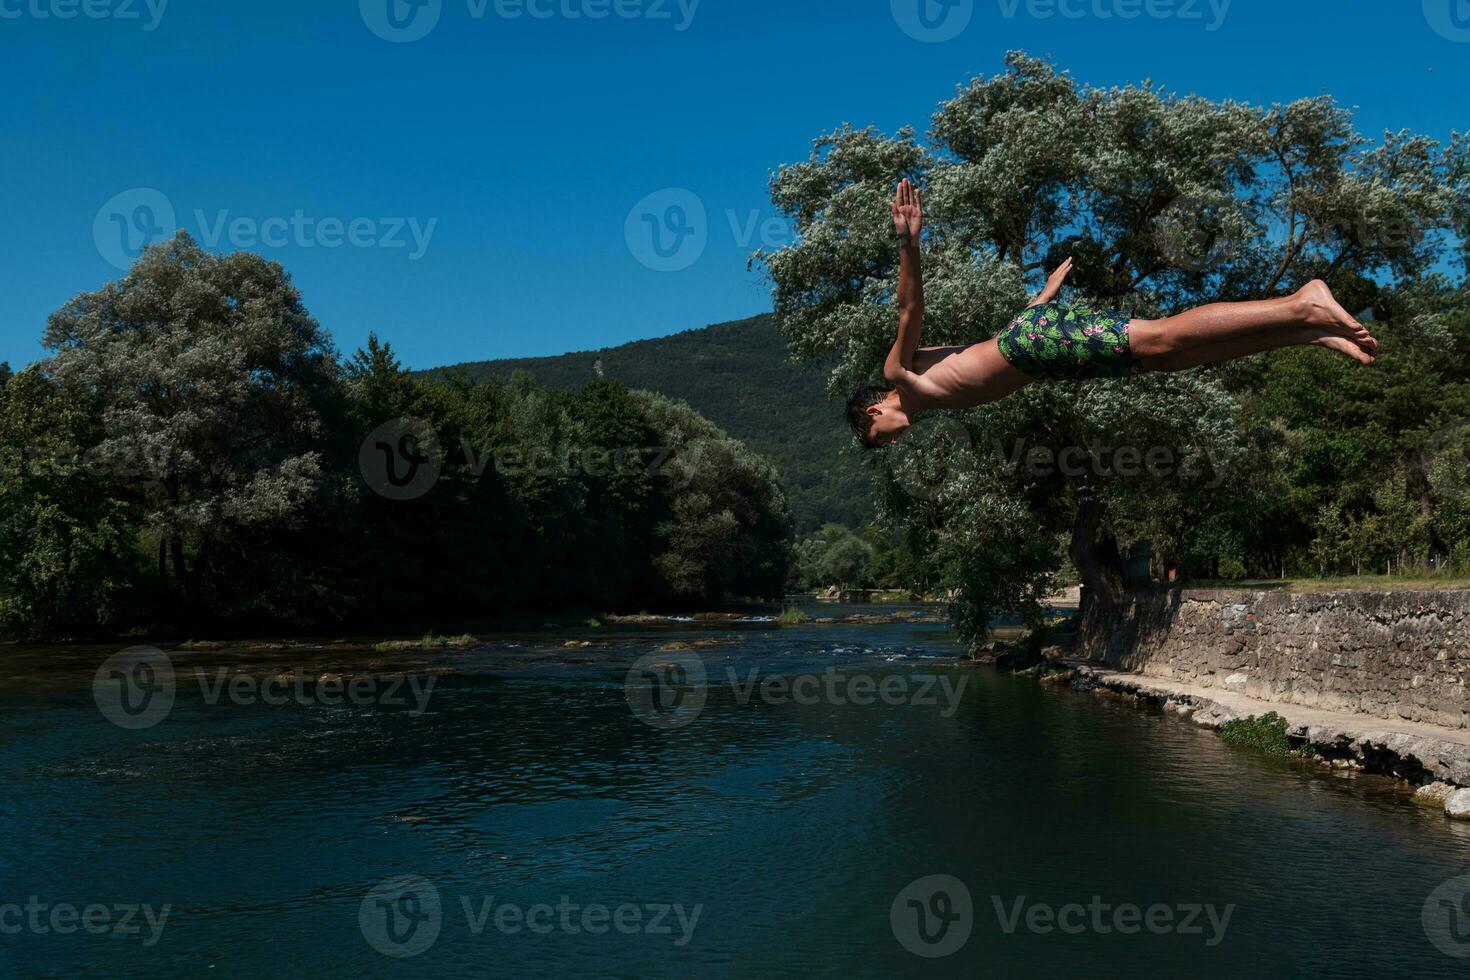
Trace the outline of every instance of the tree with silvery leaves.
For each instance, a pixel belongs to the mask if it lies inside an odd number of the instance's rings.
[[[775,311],[797,361],[835,363],[828,380],[835,395],[878,376],[893,337],[898,250],[887,205],[895,181],[906,176],[925,187],[926,343],[969,344],[996,334],[1025,304],[1046,269],[1075,256],[1070,302],[1125,309],[1148,318],[1209,302],[1281,295],[1314,278],[1411,280],[1445,254],[1448,228],[1465,216],[1462,137],[1447,150],[1430,138],[1399,131],[1372,142],[1356,131],[1350,112],[1326,96],[1265,107],[1170,93],[1150,82],[1103,89],[1086,86],[1044,61],[1013,51],[1001,75],[977,78],[939,106],[924,141],[909,127],[891,136],[847,126],[817,138],[808,160],[782,166],[771,180],[772,200],[799,232],[792,246],[754,253],[773,283]],[[930,419],[873,460],[880,499],[890,517],[925,537],[951,591],[956,622],[967,637],[979,638],[993,615],[1014,610],[1038,620],[1065,552],[1097,601],[1113,605],[1125,599],[1119,536],[1153,537],[1165,564],[1182,528],[1209,512],[1214,495],[1247,462],[1235,418],[1238,407],[1220,369],[1081,384],[1037,385],[999,403]],[[1114,473],[1118,447],[1132,447],[1141,459],[1138,476]],[[1060,453],[1082,465],[1056,466]]]
[[[250,558],[249,536],[303,520],[322,487],[323,411],[335,394],[337,355],[281,266],[245,251],[227,255],[210,254],[181,231],[173,240],[149,247],[123,278],[75,297],[49,318],[44,344],[52,352],[43,369],[60,387],[96,398],[103,406],[101,439],[90,455],[118,486],[131,485],[144,499],[144,522],[155,539],[158,574],[186,621],[201,611],[206,595],[227,584],[217,579],[217,566],[228,566],[234,576]]]

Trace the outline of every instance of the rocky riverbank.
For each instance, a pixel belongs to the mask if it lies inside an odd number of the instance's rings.
[[[1465,677],[1470,671],[1470,590],[1293,593],[1216,590],[1169,590],[1133,594],[1126,609],[1106,616],[1085,604],[1078,633],[1055,636],[1050,646],[1037,641],[993,649],[989,658],[1002,667],[1034,671],[1048,681],[1149,702],[1214,731],[1234,723],[1277,714],[1292,745],[1324,766],[1381,774],[1403,780],[1421,802],[1443,808],[1448,816],[1470,820],[1470,709],[1465,698]]]

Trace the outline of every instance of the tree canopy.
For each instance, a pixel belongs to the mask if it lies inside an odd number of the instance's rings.
[[[428,378],[408,372],[378,337],[343,362],[280,265],[247,253],[213,254],[183,235],[147,249],[125,278],[76,297],[51,317],[45,340],[52,356],[0,384],[0,444],[8,450],[0,476],[0,622],[22,636],[57,638],[145,629],[192,632],[325,627],[416,629],[542,611],[674,608],[780,595],[787,573],[791,524],[785,497],[772,467],[683,403],[600,380],[575,391],[537,387],[526,375],[477,383],[461,375]]]
[[[1269,297],[1324,277],[1352,307],[1391,314],[1414,346],[1426,331],[1456,345],[1444,322],[1463,291],[1434,275],[1465,227],[1467,140],[1457,134],[1448,145],[1404,131],[1371,140],[1356,131],[1350,112],[1326,96],[1266,107],[1177,95],[1148,82],[1113,88],[1087,87],[1043,60],[1013,51],[1001,75],[977,78],[934,112],[925,141],[910,127],[890,136],[849,126],[817,138],[808,160],[782,166],[771,181],[772,200],[799,231],[795,244],[754,255],[772,279],[776,312],[794,358],[813,363],[836,358],[828,380],[835,393],[875,377],[893,339],[897,254],[886,203],[895,180],[907,176],[925,187],[926,344],[964,344],[990,337],[1026,304],[1028,287],[1068,255],[1075,256],[1074,299],[1154,317],[1210,301]],[[969,636],[978,636],[995,614],[1015,610],[1040,617],[1043,599],[1068,560],[1102,601],[1123,601],[1120,539],[1151,539],[1166,564],[1204,546],[1192,532],[1264,488],[1256,470],[1292,435],[1260,405],[1279,385],[1273,372],[1305,371],[1372,387],[1314,350],[1262,363],[1121,381],[1035,386],[996,405],[924,420],[896,446],[872,455],[888,517],[926,536],[956,598],[956,620]],[[1235,509],[1235,531],[1259,518]]]

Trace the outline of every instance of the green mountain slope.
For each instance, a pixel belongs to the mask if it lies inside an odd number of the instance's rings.
[[[693,408],[771,460],[783,477],[800,534],[832,521],[858,528],[873,517],[867,477],[851,449],[852,439],[842,419],[841,406],[826,395],[823,371],[801,369],[789,361],[785,344],[770,314],[606,349],[551,357],[474,362],[455,366],[475,379],[506,376],[524,370],[545,386],[578,388],[594,377],[598,359],[605,377],[688,402]]]

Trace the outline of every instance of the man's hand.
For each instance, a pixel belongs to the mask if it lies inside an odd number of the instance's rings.
[[[1039,305],[1053,301],[1058,295],[1073,267],[1073,259],[1069,257],[1049,276],[1045,286],[1032,305]]]
[[[915,369],[914,358],[920,343],[924,313],[924,301],[919,240],[922,229],[922,214],[920,192],[907,178],[899,183],[892,208],[895,229],[901,241],[897,295],[899,319],[898,337],[885,362],[884,376],[895,385],[907,383]]]
[[[905,245],[918,243],[922,229],[922,211],[920,191],[905,177],[898,185],[894,202],[891,206],[895,230]]]

